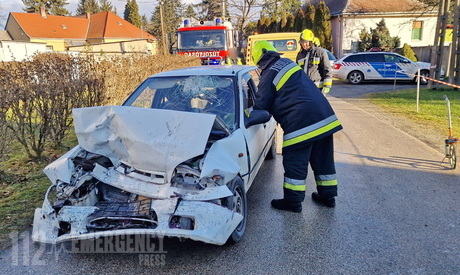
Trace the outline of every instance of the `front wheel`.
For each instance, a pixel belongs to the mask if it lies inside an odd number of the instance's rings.
[[[229,187],[234,196],[228,197],[224,203],[225,206],[231,210],[242,215],[243,219],[238,225],[227,240],[227,243],[237,243],[242,239],[245,232],[247,220],[247,200],[246,193],[243,182],[241,178],[237,176],[233,179],[231,183],[229,183]]]
[[[429,77],[429,71],[425,70],[421,71],[420,72],[420,84],[423,85],[427,85],[428,83],[428,79],[427,79],[423,77]],[[418,76],[416,76],[414,80],[416,83],[418,80]]]
[[[359,84],[363,82],[364,80],[364,76],[362,72],[358,71],[353,71],[351,72],[350,72],[347,78],[348,82],[352,84]]]
[[[456,146],[453,144],[452,143],[449,147],[449,157],[450,155],[449,161],[451,168],[454,169],[456,168]]]

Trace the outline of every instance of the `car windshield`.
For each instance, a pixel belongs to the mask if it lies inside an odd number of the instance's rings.
[[[189,112],[208,113],[214,114],[221,118],[231,131],[235,128],[235,102],[234,81],[232,77],[222,76],[213,76],[202,75],[198,76],[157,77],[150,78],[140,85],[125,102],[122,106],[129,106],[145,108],[165,109]]]
[[[219,50],[225,50],[226,40],[225,30],[197,30],[195,31],[184,31],[178,33],[178,46],[179,50],[192,50],[201,49],[206,50],[210,49]]]

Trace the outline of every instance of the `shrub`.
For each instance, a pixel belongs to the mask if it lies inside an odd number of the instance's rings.
[[[148,76],[166,70],[194,65],[200,65],[198,59],[182,56],[152,56],[138,55],[105,57],[97,58],[93,55],[72,56],[67,54],[49,53],[35,55],[28,60],[20,62],[5,62],[0,65],[0,93],[3,99],[0,109],[0,116],[5,118],[1,127],[7,127],[12,135],[23,147],[29,158],[40,157],[48,145],[59,146],[72,125],[71,113],[73,108],[111,104],[120,104],[138,84]]]
[[[417,61],[417,58],[414,51],[413,50],[407,43],[404,43],[402,50],[402,55],[409,59],[413,61]]]

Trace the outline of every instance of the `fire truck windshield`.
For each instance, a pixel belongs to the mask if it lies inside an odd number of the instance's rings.
[[[207,50],[211,49],[216,50],[225,50],[226,40],[226,35],[224,30],[196,30],[192,31],[183,31],[178,33],[178,46],[179,50]]]

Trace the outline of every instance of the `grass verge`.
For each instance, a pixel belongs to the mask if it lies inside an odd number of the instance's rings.
[[[416,111],[416,89],[412,89],[390,92],[370,94],[369,98],[371,102],[399,116],[405,117],[420,125],[428,125],[433,127],[443,133],[445,133],[446,138],[448,134],[447,106],[443,95],[447,95],[451,103],[452,123],[454,131],[454,135],[460,136],[460,92],[452,89],[441,89],[436,90],[426,89],[420,89],[420,95],[419,112]]]
[[[44,153],[45,157],[39,160],[28,160],[18,144],[11,143],[9,152],[6,157],[6,161],[0,163],[0,248],[6,248],[11,244],[9,234],[16,231],[20,232],[26,229],[32,225],[34,212],[35,208],[41,207],[44,197],[45,192],[51,183],[42,171],[45,166],[77,144],[75,135],[73,133],[62,143],[64,144],[61,148],[49,150]]]

